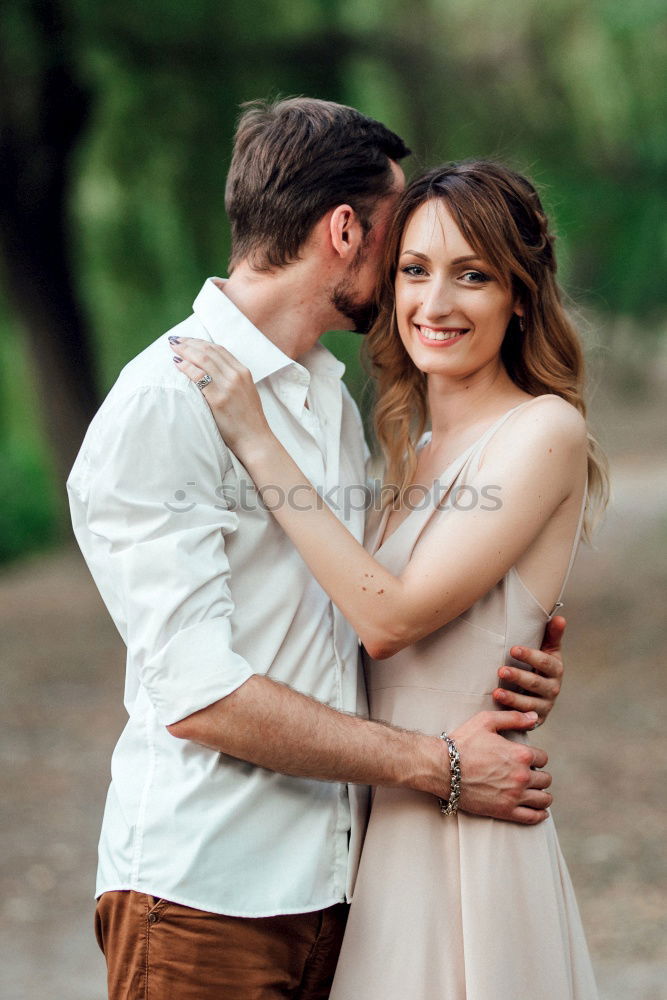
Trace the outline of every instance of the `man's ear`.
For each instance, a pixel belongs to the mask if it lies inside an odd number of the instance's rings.
[[[338,206],[330,213],[329,232],[333,251],[343,260],[352,260],[363,240],[363,231],[356,212],[350,205],[344,204]]]

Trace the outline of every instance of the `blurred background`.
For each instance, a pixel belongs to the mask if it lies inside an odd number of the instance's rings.
[[[667,569],[667,448],[664,401],[667,384],[667,13],[662,0],[513,0],[512,4],[455,0],[241,0],[102,4],[93,0],[0,0],[0,665],[2,672],[0,790],[4,812],[0,874],[4,996],[102,1000],[105,970],[91,933],[95,852],[113,745],[122,727],[123,648],[70,536],[63,484],[90,419],[124,363],[186,314],[205,277],[225,273],[229,240],[222,195],[239,103],[258,97],[304,94],[352,104],[402,134],[414,151],[408,172],[445,160],[495,155],[532,176],[556,225],[562,282],[576,310],[588,354],[591,424],[610,457],[615,499],[593,548],[582,549],[568,596],[567,681],[556,714],[539,736],[551,753],[557,799],[553,809],[574,880],[604,998],[667,998],[667,911],[664,792],[667,764],[664,730]],[[364,408],[367,400],[354,336],[331,333],[327,343],[347,364],[346,380]]]

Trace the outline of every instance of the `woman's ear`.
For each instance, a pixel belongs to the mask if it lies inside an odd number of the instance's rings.
[[[329,230],[332,247],[335,253],[342,259],[352,260],[363,240],[363,231],[356,213],[350,205],[342,204],[333,210],[330,217]]]
[[[523,304],[518,297],[514,300],[513,308],[512,319],[516,318],[518,321],[518,329],[522,335],[525,331],[525,325],[524,320],[525,310]]]

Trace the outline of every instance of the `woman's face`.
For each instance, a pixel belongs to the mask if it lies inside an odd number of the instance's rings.
[[[458,380],[498,365],[503,338],[512,313],[522,311],[514,301],[511,289],[494,277],[484,259],[477,255],[463,236],[442,199],[431,199],[420,206],[409,219],[402,238],[395,285],[397,325],[405,348],[415,365],[426,373],[446,376]]]

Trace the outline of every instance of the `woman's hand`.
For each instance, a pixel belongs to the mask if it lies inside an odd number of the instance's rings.
[[[211,410],[224,441],[242,461],[248,450],[273,436],[265,416],[260,398],[249,371],[229,352],[221,346],[202,339],[171,336],[168,341],[174,352],[174,361],[185,376],[195,383],[207,375],[212,379],[201,391]]]
[[[561,644],[566,625],[565,619],[559,615],[548,622],[543,642],[540,651],[521,647],[512,647],[511,654],[514,658],[528,664],[526,669],[504,666],[497,671],[503,682],[509,682],[521,690],[498,688],[493,692],[494,697],[503,707],[524,712],[535,711],[539,717],[535,727],[542,725],[553,708],[561,688],[564,670],[561,648]]]

